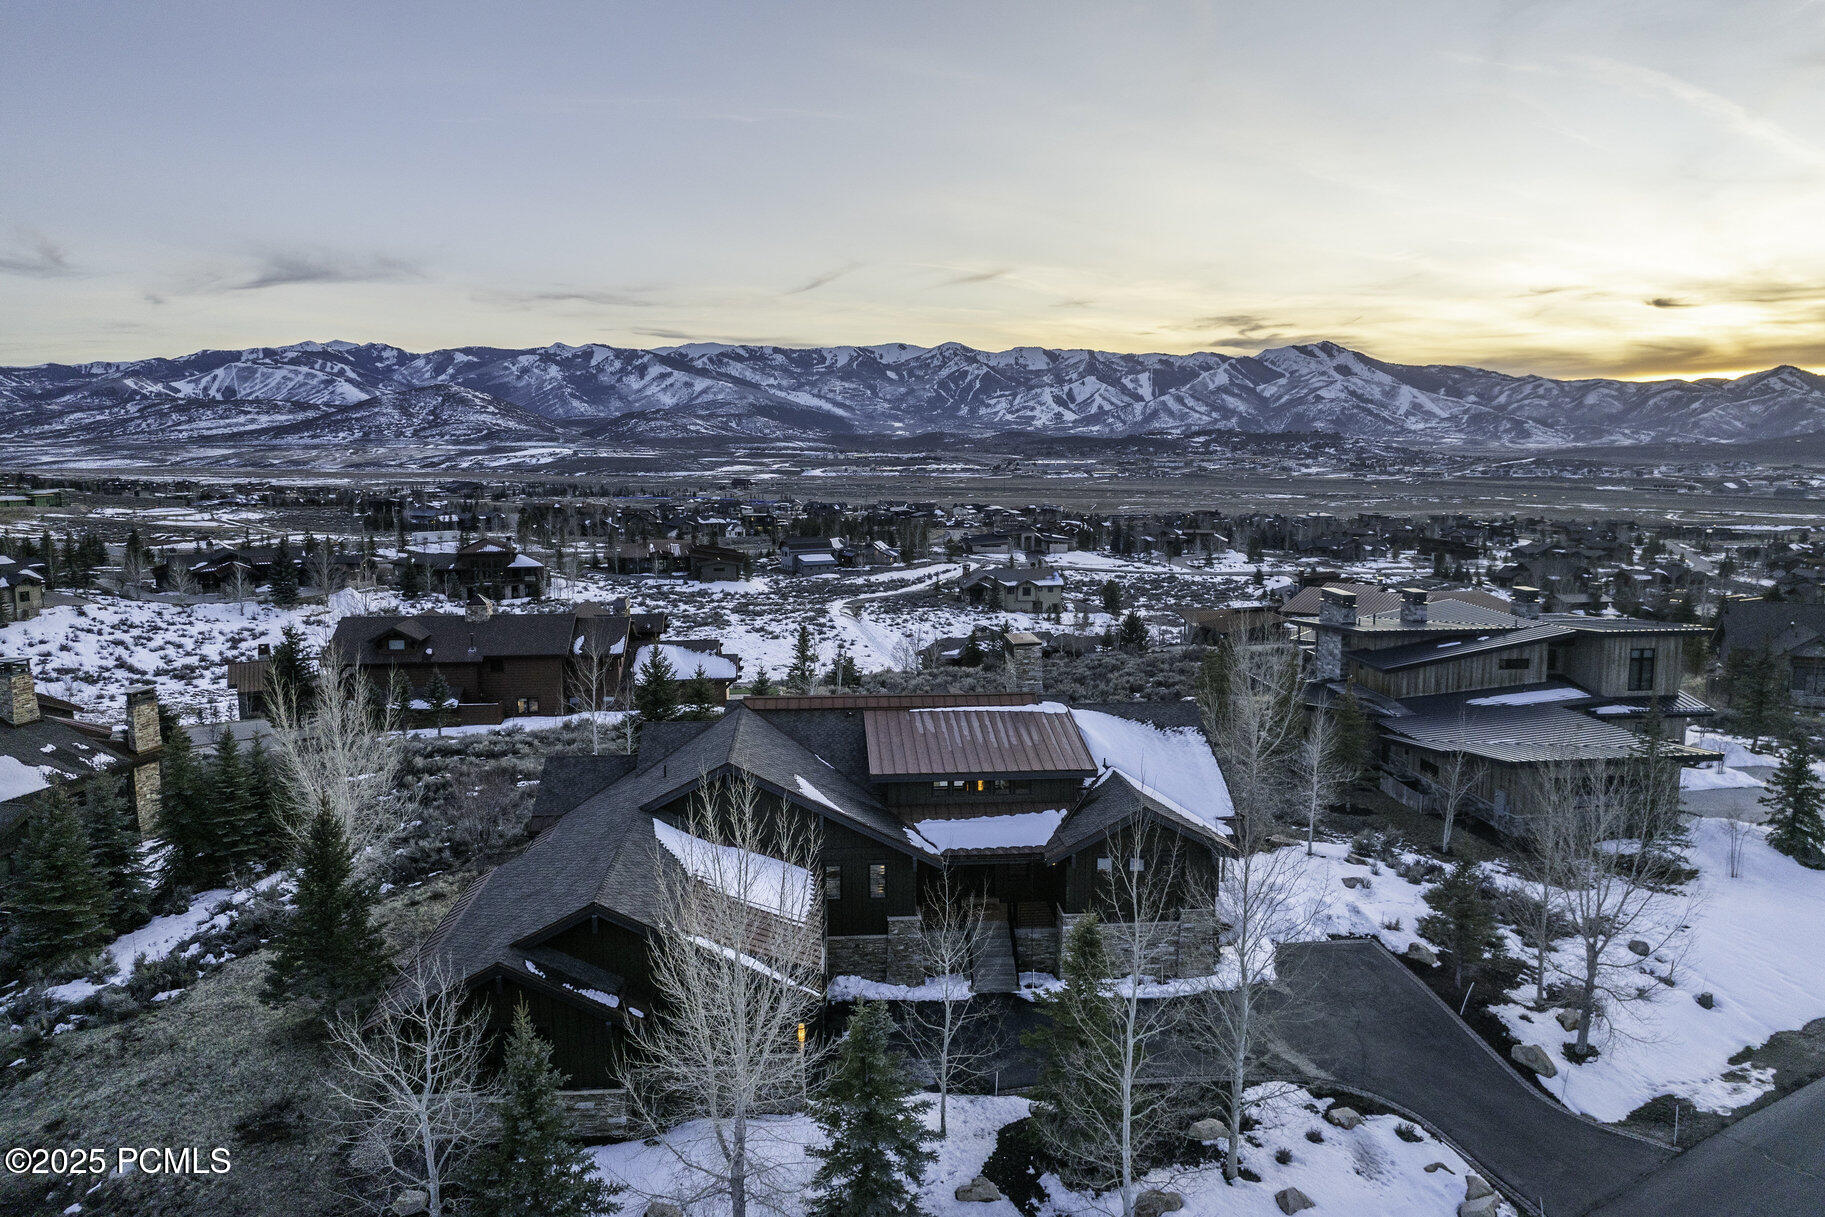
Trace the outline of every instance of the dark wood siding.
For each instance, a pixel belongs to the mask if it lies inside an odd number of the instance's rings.
[[[541,992],[506,980],[498,984],[484,983],[476,996],[486,1004],[490,1032],[497,1047],[509,1028],[518,1002],[524,1001],[536,1029],[552,1046],[553,1065],[564,1075],[563,1089],[610,1087],[617,1084],[614,1068],[615,1050],[623,1035],[615,1014],[605,1011],[599,1016]]]
[[[826,901],[827,935],[840,936],[886,933],[888,916],[911,916],[917,909],[917,859],[837,824],[825,822],[821,866],[836,866],[841,872],[840,898]],[[885,896],[877,899],[869,894],[869,866],[885,865]]]

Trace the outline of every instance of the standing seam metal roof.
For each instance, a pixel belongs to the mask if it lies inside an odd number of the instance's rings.
[[[979,774],[1030,774],[1093,775],[1097,767],[1071,716],[1035,707],[1031,709],[952,708],[925,710],[871,710],[864,713],[870,774],[878,778]]]

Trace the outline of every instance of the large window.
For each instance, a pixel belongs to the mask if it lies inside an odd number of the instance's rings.
[[[886,894],[886,876],[887,868],[885,863],[874,863],[869,865],[869,896],[873,899],[884,899]]]
[[[841,866],[836,864],[827,864],[824,868],[824,893],[827,900],[840,900],[842,888],[842,873]]]
[[[1629,657],[1628,690],[1632,692],[1651,691],[1655,684],[1656,647],[1639,647],[1631,649]]]

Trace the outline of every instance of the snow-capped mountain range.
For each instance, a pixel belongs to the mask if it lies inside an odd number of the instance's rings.
[[[416,354],[388,345],[337,341],[120,362],[0,368],[0,407],[16,437],[56,441],[383,443],[389,439],[470,443],[691,437],[973,434],[1019,431],[1098,436],[1205,431],[1324,432],[1414,444],[1520,448],[1675,441],[1735,442],[1825,431],[1825,378],[1790,366],[1730,379],[1640,382],[1517,376],[1463,366],[1390,364],[1327,342],[1271,349],[1254,356],[1135,354],[1032,348],[987,353],[957,344],[808,348],[698,344],[651,350],[592,345],[513,350],[471,346]]]

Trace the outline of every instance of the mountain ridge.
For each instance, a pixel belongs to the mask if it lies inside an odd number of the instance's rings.
[[[554,343],[540,348],[458,347],[416,353],[388,344],[333,340],[130,360],[0,368],[0,403],[20,436],[39,440],[236,441],[252,435],[303,442],[381,442],[390,437],[454,442],[555,442],[570,437],[663,438],[948,434],[981,435],[1012,431],[1110,437],[1223,430],[1255,434],[1310,432],[1431,445],[1538,449],[1579,445],[1764,441],[1825,430],[1825,378],[1788,364],[1732,378],[1679,381],[1562,380],[1457,365],[1389,363],[1329,341],[1270,348],[1253,355],[1130,353],[1025,346],[992,353],[958,343],[812,347],[694,343],[652,349]]]

